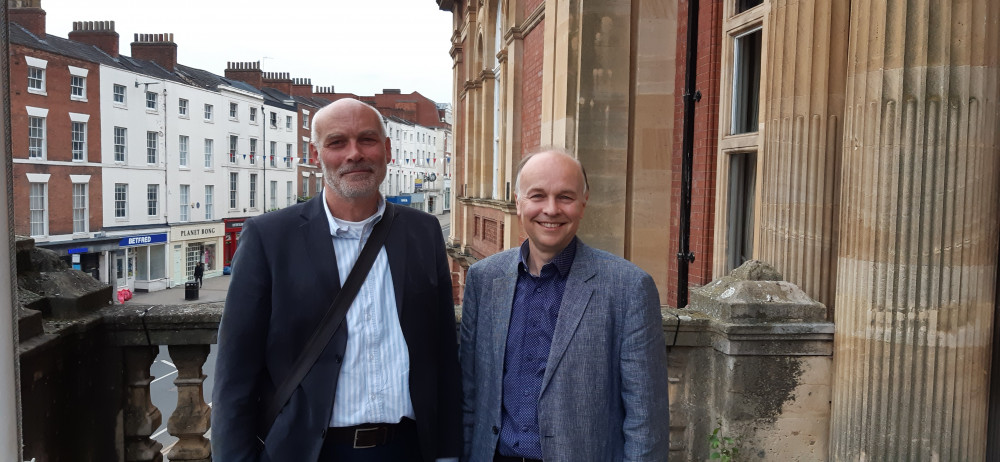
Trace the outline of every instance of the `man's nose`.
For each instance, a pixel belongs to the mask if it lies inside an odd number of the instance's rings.
[[[558,214],[559,208],[558,210],[556,199],[554,196],[550,196],[545,199],[542,210],[544,214],[550,215],[554,215]]]
[[[356,161],[361,159],[361,150],[357,140],[350,140],[347,144],[345,151],[345,160]]]

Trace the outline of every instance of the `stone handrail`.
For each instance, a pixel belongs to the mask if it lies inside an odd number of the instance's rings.
[[[210,345],[217,342],[218,326],[222,316],[223,302],[182,305],[126,305],[110,307],[102,311],[102,318],[110,345],[123,348],[125,358],[126,396],[124,423],[125,460],[131,462],[162,461],[162,445],[150,437],[163,421],[160,412],[151,402],[150,388],[153,378],[150,374],[150,368],[158,353],[159,345],[167,345],[169,354],[178,371],[178,375],[174,382],[177,387],[177,406],[168,420],[167,431],[179,439],[166,455],[172,461],[211,461],[210,442],[204,435],[210,430],[211,409],[204,400],[203,387],[206,377],[202,370],[210,350]]]

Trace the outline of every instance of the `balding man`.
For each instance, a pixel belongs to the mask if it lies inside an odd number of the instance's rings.
[[[451,283],[439,221],[426,213],[386,203],[377,189],[385,176],[391,150],[379,112],[362,102],[347,99],[335,102],[319,110],[313,119],[311,153],[320,160],[326,186],[322,194],[304,203],[246,220],[220,328],[213,399],[212,445],[215,461],[430,461],[457,458],[461,453],[461,390]],[[391,224],[382,246],[372,246],[374,260],[349,308],[327,343],[319,342],[322,351],[301,381],[290,380],[296,363],[348,276],[367,241],[385,227],[382,221]],[[265,410],[275,401],[280,413],[271,421]],[[293,389],[287,400],[275,399],[279,388]]]
[[[465,460],[502,462],[542,460],[550,462],[666,461],[668,452],[669,420],[665,347],[657,291],[651,277],[629,261],[585,245],[576,235],[589,195],[585,171],[577,160],[561,150],[548,150],[527,156],[520,164],[515,190],[517,213],[527,239],[520,247],[499,253],[474,264],[467,273],[460,340],[464,395]]]

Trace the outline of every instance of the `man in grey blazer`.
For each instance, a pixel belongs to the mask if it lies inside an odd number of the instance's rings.
[[[657,290],[650,276],[629,261],[586,245],[575,236],[589,196],[585,171],[576,159],[562,151],[550,150],[527,156],[520,164],[516,187],[518,217],[528,238],[520,247],[496,254],[473,265],[467,273],[460,337],[460,358],[463,370],[464,460],[475,461],[666,461],[668,453],[669,425],[666,355]]]

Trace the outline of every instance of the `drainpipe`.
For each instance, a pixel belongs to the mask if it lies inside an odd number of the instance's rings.
[[[678,307],[685,307],[688,303],[688,282],[689,264],[695,260],[694,254],[690,252],[690,230],[693,153],[695,103],[701,99],[701,93],[695,89],[697,52],[697,41],[699,0],[688,0],[685,72],[685,84],[683,98],[684,106],[682,144],[681,198],[679,224],[678,281],[678,294],[677,303]]]

